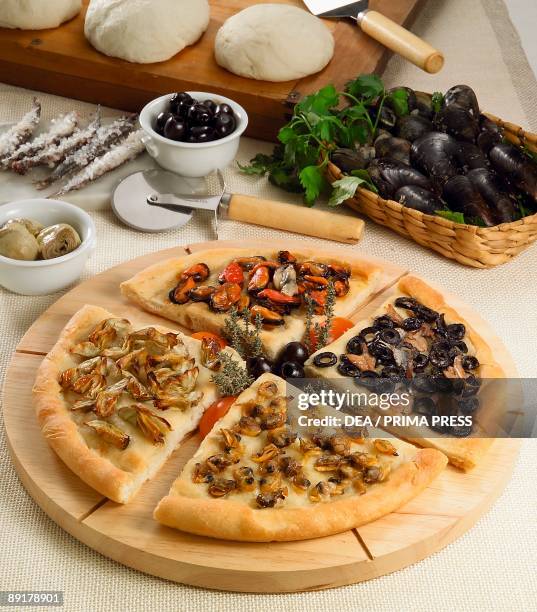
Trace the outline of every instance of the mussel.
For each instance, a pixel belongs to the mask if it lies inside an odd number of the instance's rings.
[[[427,189],[431,187],[429,179],[417,170],[401,162],[392,159],[382,158],[371,163],[368,169],[370,176],[377,187],[382,198],[391,198],[397,190],[406,185],[416,185]]]
[[[387,93],[392,94],[396,93],[402,90],[406,92],[407,96],[407,103],[409,112],[413,111],[417,106],[417,97],[416,93],[413,89],[404,86],[400,86],[389,89]],[[391,108],[395,110],[394,105],[391,98],[387,96],[385,103]]]
[[[459,142],[459,152],[457,156],[458,162],[463,171],[486,168],[489,166],[488,161],[484,153],[477,145],[469,142]]]
[[[522,191],[527,194],[535,200],[537,200],[537,163],[533,161],[527,156],[517,147],[511,144],[503,143],[494,146],[489,153],[489,158],[493,166],[498,173]]]
[[[398,118],[395,128],[395,133],[398,137],[411,142],[433,130],[432,122],[424,117],[417,115],[407,115]]]
[[[395,200],[405,206],[422,212],[428,214],[435,214],[436,212],[445,208],[443,202],[434,194],[430,191],[421,187],[414,185],[407,185],[399,189],[395,194]]]
[[[235,283],[228,283],[226,282],[214,290],[209,299],[210,308],[217,312],[225,312],[231,309],[231,307],[238,303],[241,297],[241,286]]]
[[[453,177],[446,182],[443,191],[443,196],[448,205],[452,210],[462,212],[470,218],[476,218],[481,219],[486,226],[495,226],[494,214],[477,189],[475,189],[471,181],[467,176],[461,175]]]
[[[375,156],[375,148],[368,146],[364,146],[355,150],[344,148],[336,149],[331,155],[331,161],[344,172],[349,174],[354,170],[365,169]]]
[[[511,222],[517,218],[517,204],[515,198],[509,194],[505,187],[497,176],[485,168],[478,168],[470,171],[467,175],[475,189],[476,189],[491,208],[495,214],[498,223]]]
[[[450,178],[457,174],[457,158],[460,149],[459,144],[453,137],[447,134],[439,132],[431,132],[414,141],[412,145],[410,158],[412,165],[428,175],[432,180],[436,187],[440,187]],[[426,188],[426,185],[420,185]]]
[[[443,102],[443,107],[449,107],[455,105],[462,108],[471,114],[470,115],[476,119],[478,118],[480,113],[478,101],[475,93],[472,88],[466,85],[457,85],[450,88],[445,94]]]
[[[388,158],[396,160],[408,165],[409,165],[409,158],[411,143],[404,139],[392,136],[388,132],[383,132],[375,141],[375,147],[376,157],[381,158]]]
[[[429,120],[433,118],[434,113],[432,103],[432,98],[431,94],[423,92],[415,92],[416,102],[416,108],[410,114],[416,114]]]
[[[283,316],[278,313],[263,306],[258,305],[254,305],[250,310],[252,321],[255,322],[255,318],[259,316],[263,325],[275,326],[279,326],[284,324]]]
[[[485,115],[481,115],[480,120],[480,131],[477,140],[477,144],[482,151],[486,154],[497,144],[501,143],[503,139],[503,131],[499,126],[489,119]]]
[[[476,117],[472,115],[470,111],[456,104],[453,104],[449,106],[445,106],[436,114],[433,122],[436,130],[447,133],[460,141],[475,142],[479,132],[479,125]]]

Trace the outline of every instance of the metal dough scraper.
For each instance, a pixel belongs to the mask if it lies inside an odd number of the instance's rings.
[[[179,228],[189,222],[196,210],[210,211],[214,216],[214,225],[217,238],[220,219],[227,219],[348,243],[355,243],[360,239],[365,223],[359,218],[301,206],[243,195],[229,194],[221,172],[202,179],[186,178],[158,168],[134,173],[120,182],[113,195],[112,208],[119,219],[128,226],[144,232],[158,232]]]
[[[319,17],[326,18],[350,18],[355,21],[362,31],[396,53],[400,55],[422,69],[430,73],[436,73],[443,67],[444,59],[443,54],[424,41],[382,14],[369,8],[369,0],[361,0],[353,2],[348,0],[303,0],[310,12]]]

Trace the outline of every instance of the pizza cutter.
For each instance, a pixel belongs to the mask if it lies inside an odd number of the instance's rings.
[[[364,226],[364,221],[356,217],[243,195],[229,194],[222,173],[218,170],[215,174],[205,178],[188,178],[160,169],[148,169],[131,175],[120,182],[113,195],[112,208],[119,219],[128,226],[144,232],[160,232],[179,228],[189,222],[196,210],[211,211],[214,216],[214,226],[217,238],[220,219],[228,219],[348,243],[355,243],[360,239]]]

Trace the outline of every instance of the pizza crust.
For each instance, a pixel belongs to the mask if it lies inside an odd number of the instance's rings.
[[[492,349],[472,325],[465,320],[455,309],[448,305],[447,300],[441,292],[431,287],[423,280],[414,276],[404,276],[397,285],[398,292],[385,301],[383,305],[365,321],[371,320],[380,314],[384,314],[386,305],[393,302],[395,298],[401,295],[413,297],[425,305],[445,315],[447,321],[463,323],[466,328],[466,336],[473,348],[473,354],[480,360],[480,377],[486,379],[503,378],[505,374],[495,359]],[[484,437],[470,437],[463,439],[439,437],[421,438],[407,437],[406,439],[414,444],[439,450],[448,456],[451,464],[465,471],[473,469],[484,458],[495,439]],[[346,380],[337,372],[335,367],[323,368],[316,367],[313,363],[314,353],[306,363],[306,374],[313,377]],[[317,352],[332,351],[337,355],[344,351],[345,344],[367,324],[363,320],[333,343]],[[487,400],[487,411],[493,411],[502,403],[503,397],[493,396]]]
[[[209,331],[220,334],[228,313],[219,314],[211,311],[206,304],[190,302],[183,305],[172,304],[167,297],[170,289],[174,287],[181,272],[195,263],[205,262],[212,272],[206,284],[217,283],[216,276],[234,258],[262,255],[270,259],[277,251],[265,249],[245,249],[227,248],[195,252],[188,256],[169,259],[153,265],[121,284],[121,291],[124,296],[146,310],[172,320],[189,329],[196,331]],[[350,263],[352,274],[349,293],[336,301],[335,316],[348,317],[374,292],[380,278],[381,269],[371,262]],[[270,330],[262,330],[260,336],[269,358],[274,360],[283,346],[289,342],[302,339],[305,331],[305,325],[303,317],[293,314],[285,318],[285,324]],[[342,262],[335,256],[318,256],[313,250],[301,249],[292,253],[302,259],[327,262]]]
[[[209,382],[210,372],[200,365],[199,385],[203,393],[203,398],[187,412],[167,410],[166,418],[171,422],[173,429],[166,437],[164,445],[156,447],[140,435],[135,438],[123,452],[102,442],[90,445],[75,421],[58,381],[60,373],[78,363],[69,351],[72,346],[89,335],[95,326],[103,320],[115,316],[104,309],[94,306],[84,306],[67,324],[54,347],[44,359],[38,371],[33,390],[33,402],[42,432],[47,441],[68,467],[85,482],[105,496],[119,503],[126,503],[134,496],[145,480],[154,475],[185,435],[196,427],[204,411],[217,397],[216,387]],[[193,354],[201,342],[184,336],[183,340]],[[159,327],[163,331],[171,330]]]
[[[404,441],[392,440],[401,456],[400,461],[391,472],[387,481],[369,486],[365,495],[350,494],[336,501],[313,503],[308,501],[306,493],[296,496],[292,507],[258,509],[248,504],[250,494],[239,493],[225,499],[211,498],[206,492],[204,486],[193,482],[191,478],[195,464],[218,450],[216,433],[222,428],[229,428],[240,418],[242,405],[252,397],[252,392],[262,383],[269,380],[276,382],[281,392],[287,387],[285,381],[271,374],[265,374],[240,396],[227,414],[217,423],[171,487],[169,494],[160,501],[154,513],[155,519],[165,525],[200,535],[229,540],[260,542],[302,540],[330,535],[354,528],[392,512],[417,495],[430,484],[445,467],[447,459],[443,454],[433,449],[418,449]],[[292,492],[286,502],[293,502]]]

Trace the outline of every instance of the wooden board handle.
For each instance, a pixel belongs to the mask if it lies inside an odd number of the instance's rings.
[[[326,239],[353,244],[359,241],[363,231],[364,223],[362,219],[291,204],[267,200],[245,195],[233,195],[229,205],[228,217],[234,220]]]
[[[400,55],[427,72],[436,73],[443,69],[444,59],[442,53],[421,39],[378,12],[370,9],[360,14],[358,18],[358,23],[364,32],[391,50]]]

